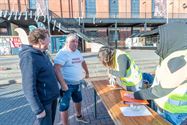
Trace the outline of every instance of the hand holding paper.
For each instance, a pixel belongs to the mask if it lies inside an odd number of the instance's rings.
[[[116,77],[112,75],[110,75],[109,78],[109,83],[111,86],[115,86],[114,85],[116,81],[115,79]]]

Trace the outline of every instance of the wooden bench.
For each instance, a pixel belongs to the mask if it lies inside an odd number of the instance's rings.
[[[97,81],[91,81],[92,84],[94,89],[95,112],[95,116],[97,119],[96,101],[96,94],[99,96],[106,108],[107,109],[110,116],[116,125],[170,125],[170,123],[168,122],[160,116],[153,110],[147,106],[147,107],[152,114],[151,116],[142,116],[130,117],[124,116],[120,110],[120,107],[123,107],[128,105],[124,104],[121,98],[119,89],[111,89],[111,87],[106,85],[108,85],[108,80],[99,80]]]

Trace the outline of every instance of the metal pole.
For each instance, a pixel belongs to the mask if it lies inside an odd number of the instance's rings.
[[[79,18],[82,17],[82,6],[81,3],[82,5],[82,0],[79,0]]]
[[[168,20],[169,16],[168,18],[169,14],[168,7],[168,0],[166,0],[166,7],[167,15],[166,19],[167,17],[166,23],[168,23],[169,19]]]
[[[118,39],[117,28],[117,20],[115,23],[115,47],[117,50],[117,43]]]
[[[144,26],[144,31],[148,30],[147,29],[147,23],[145,21]]]
[[[47,13],[47,25],[49,26],[47,26],[49,34],[50,39],[51,41],[49,45],[49,50],[52,54],[52,46],[53,42],[52,44],[51,33],[50,24],[50,20],[51,20],[49,16],[49,1],[47,0],[45,0],[46,7],[47,11],[46,9]]]
[[[45,4],[46,2],[47,15],[47,19],[48,27],[49,35],[51,35],[50,25],[49,14],[49,6],[48,2],[49,4],[48,0],[44,0],[46,1]]]
[[[179,19],[180,11],[180,0],[179,0],[178,7],[178,15],[177,13]]]
[[[94,115],[97,120],[97,100],[96,96],[97,94],[95,88],[94,91]]]
[[[85,52],[85,48],[86,50],[85,45],[85,41],[86,40],[82,39],[82,46],[81,47],[83,52]],[[83,18],[82,27],[82,31],[81,31],[84,35],[85,29],[85,25],[84,20]]]
[[[172,1],[172,18],[173,20],[174,11],[173,13],[174,7],[174,3]]]
[[[144,0],[143,5],[145,5],[144,8],[145,6],[144,11],[144,18],[146,18],[146,0],[145,2]]]
[[[146,6],[147,8],[146,1],[145,3],[145,19],[146,17],[146,10],[147,12]]]
[[[107,45],[109,45],[109,35],[110,31],[109,33],[109,28],[107,28]]]

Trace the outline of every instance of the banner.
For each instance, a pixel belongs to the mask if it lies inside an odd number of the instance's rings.
[[[155,0],[155,5],[154,3],[155,7],[153,8],[155,8],[154,12],[154,16],[157,17],[161,17],[166,18],[167,14],[167,0]]]

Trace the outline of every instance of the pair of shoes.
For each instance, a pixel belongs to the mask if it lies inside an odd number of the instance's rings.
[[[87,124],[89,123],[89,121],[85,119],[82,115],[78,116],[77,115],[76,119],[79,123],[80,122]]]

